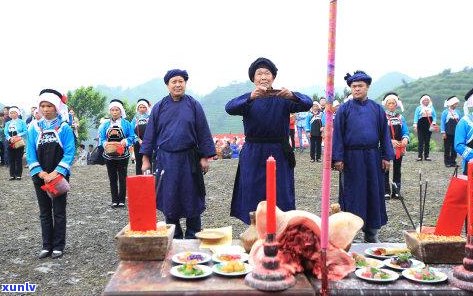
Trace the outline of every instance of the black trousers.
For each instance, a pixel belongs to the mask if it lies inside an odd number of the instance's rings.
[[[430,140],[432,133],[429,129],[428,127],[424,127],[420,125],[419,124],[418,131],[418,158],[422,158],[423,155],[424,159],[425,159],[429,157],[430,147]]]
[[[186,229],[185,236],[183,235],[183,231],[180,224],[179,219],[171,219],[167,217],[165,217],[166,224],[173,224],[176,226],[174,236],[174,238],[179,239],[185,238],[188,239],[196,239],[195,234],[200,231],[201,231],[201,216],[196,216],[198,217],[186,218]]]
[[[289,131],[291,143],[292,148],[295,149],[295,129],[290,129]]]
[[[316,160],[314,159],[320,160],[321,158],[321,149],[322,137],[320,136],[315,136],[311,135],[310,138],[310,156],[311,160]]]
[[[126,180],[127,174],[128,158],[124,159],[116,160],[106,160],[107,171],[109,179],[112,198],[112,203],[125,203],[126,189]]]
[[[143,156],[141,153],[139,153],[141,146],[137,141],[136,143],[134,143],[135,164],[136,168],[136,175],[142,175],[143,173],[141,169]]]
[[[65,247],[66,233],[66,215],[67,193],[63,195],[53,198],[51,198],[40,188],[45,182],[36,175],[32,177],[32,178],[38,202],[40,213],[40,219],[42,235],[42,249],[47,250],[52,250],[63,251]],[[69,180],[69,176],[65,176],[66,180]]]
[[[444,139],[444,164],[447,165],[454,165],[456,164],[456,160],[457,154],[454,148],[454,135],[452,135],[446,134],[446,139]]]
[[[397,185],[399,192],[401,188],[401,166],[403,157],[402,156],[398,159],[394,159],[393,162],[393,182]],[[395,187],[391,185],[389,177],[390,173],[388,170],[386,173],[385,171],[385,194],[391,194],[389,195],[396,193],[394,188]],[[392,187],[392,191],[391,193],[391,189]]]
[[[24,152],[24,147],[22,147],[17,149],[13,149],[9,147],[8,148],[9,152],[8,153],[9,157],[10,171],[10,177],[21,177],[23,169],[22,160]]]

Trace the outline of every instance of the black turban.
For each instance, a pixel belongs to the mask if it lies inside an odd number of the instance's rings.
[[[249,76],[249,77],[252,82],[254,82],[254,77],[255,73],[258,68],[265,68],[269,70],[272,74],[275,79],[278,70],[274,63],[271,60],[261,57],[257,59],[250,65],[248,72]]]
[[[363,71],[358,71],[355,71],[353,75],[347,73],[344,78],[347,83],[348,86],[351,86],[352,83],[356,81],[362,81],[370,85],[372,81],[372,78]]]
[[[176,76],[180,76],[184,78],[185,81],[187,81],[189,76],[186,70],[174,69],[170,70],[169,70],[164,77],[164,81],[166,85],[168,84],[170,79]]]
[[[473,89],[471,89],[465,96],[464,98],[466,102],[467,101],[473,96]]]

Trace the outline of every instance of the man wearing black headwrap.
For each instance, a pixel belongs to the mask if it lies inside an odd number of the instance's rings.
[[[345,79],[353,94],[353,99],[341,105],[334,120],[332,161],[333,160],[335,169],[343,173],[343,180],[344,188],[339,198],[341,209],[359,216],[364,220],[364,237],[366,242],[379,242],[377,233],[380,228],[387,223],[387,216],[384,195],[384,172],[389,170],[390,161],[395,159],[385,112],[381,106],[367,97],[368,89],[372,79],[364,71],[356,71],[354,75],[346,74]]]
[[[209,127],[202,107],[199,102],[192,97],[185,94],[186,84],[189,77],[186,70],[174,69],[167,72],[164,79],[170,94],[153,106],[144,135],[140,152],[143,156],[142,172],[151,169],[150,161],[153,151],[156,151],[156,171],[157,181],[162,178],[160,187],[156,193],[158,209],[162,211],[168,224],[176,224],[174,238],[180,239],[184,238],[189,239],[195,238],[195,233],[201,230],[201,215],[205,209],[205,188],[203,176],[209,169],[208,158],[216,155],[215,147]],[[184,234],[179,221],[181,217],[186,219],[186,230]]]
[[[295,161],[293,149],[289,144],[289,125],[290,113],[308,111],[312,106],[312,101],[310,97],[284,88],[280,90],[273,90],[272,85],[278,70],[272,61],[266,58],[259,58],[250,65],[248,72],[250,80],[254,83],[255,88],[251,93],[247,93],[231,100],[227,103],[225,108],[228,114],[243,116],[243,121],[245,136],[245,143],[240,152],[239,163],[234,186],[231,209],[231,216],[236,217],[246,223],[250,224],[249,212],[255,211],[258,203],[266,198],[266,161],[269,156],[275,157],[277,168],[276,188],[277,200],[277,205],[281,210],[286,211],[295,209],[294,171]]]

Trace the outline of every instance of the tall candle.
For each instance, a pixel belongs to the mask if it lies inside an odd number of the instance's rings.
[[[267,207],[266,217],[267,219],[266,224],[267,230],[266,228],[268,234],[274,234],[276,231],[276,208],[275,210],[276,204],[276,160],[271,156],[267,158],[266,167],[266,193]]]
[[[471,236],[473,235],[473,160],[470,160],[467,164],[468,174],[467,172],[468,178],[467,193],[468,207],[468,211],[467,224],[468,222],[467,233],[470,237]]]

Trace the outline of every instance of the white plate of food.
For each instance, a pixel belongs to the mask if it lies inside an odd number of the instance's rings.
[[[202,252],[187,251],[185,252],[181,252],[176,254],[172,257],[172,261],[175,263],[180,264],[184,264],[192,260],[194,263],[199,264],[206,263],[210,261],[211,257],[210,255]]]
[[[223,263],[231,261],[239,261],[244,262],[248,260],[249,256],[247,253],[214,253],[216,254],[212,255],[212,260],[217,263]]]
[[[356,268],[373,267],[377,268],[381,268],[384,264],[383,261],[377,259],[366,257],[360,254],[354,252],[351,254],[354,259],[355,259],[355,264]]]
[[[399,262],[397,257],[394,257],[389,259],[385,259],[383,262],[384,265],[390,268],[400,271],[405,270],[411,268],[421,268],[426,267],[424,263],[418,260],[410,258],[404,261]]]
[[[355,275],[360,278],[367,281],[380,283],[391,282],[396,280],[400,277],[398,273],[391,270],[379,268],[370,267],[366,267],[364,268],[358,269],[355,271]]]
[[[212,272],[212,268],[206,265],[192,264],[185,264],[181,265],[178,265],[171,268],[170,272],[173,276],[184,279],[194,279],[203,278],[208,276],[213,273]]]
[[[212,271],[217,274],[225,276],[233,277],[245,275],[250,272],[252,271],[252,266],[247,263],[246,263],[239,261],[231,261],[229,262],[214,264],[212,268]]]
[[[385,259],[393,257],[401,253],[409,252],[410,251],[406,248],[397,248],[377,247],[373,247],[369,248],[366,248],[364,252],[365,254],[378,259]]]
[[[406,278],[413,281],[421,283],[438,283],[446,281],[449,278],[446,274],[435,269],[427,266],[426,266],[422,268],[413,268],[407,269],[402,271],[402,275]]]

